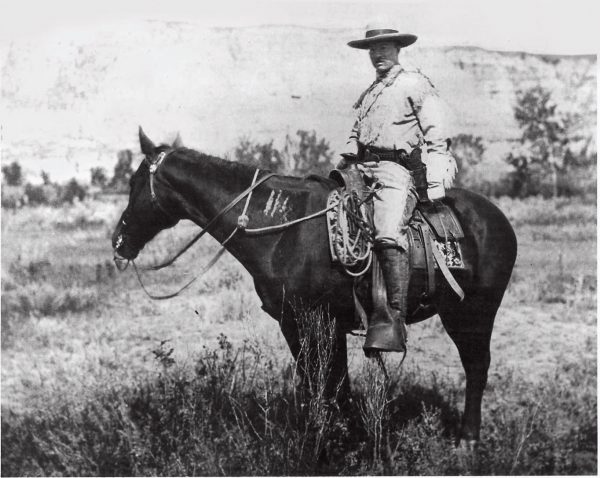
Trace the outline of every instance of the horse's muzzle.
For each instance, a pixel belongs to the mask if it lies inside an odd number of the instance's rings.
[[[126,270],[129,264],[130,260],[123,257],[115,250],[114,252],[113,259],[118,270],[122,271]]]

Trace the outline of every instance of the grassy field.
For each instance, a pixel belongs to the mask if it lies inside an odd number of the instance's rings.
[[[208,276],[179,298],[160,302],[149,301],[140,289],[131,270],[117,274],[111,260],[110,233],[127,198],[90,202],[63,209],[41,208],[2,212],[2,475],[220,475],[361,474],[597,474],[596,319],[596,206],[571,200],[499,200],[499,204],[514,226],[520,243],[517,264],[494,330],[489,384],[484,396],[482,440],[477,456],[465,455],[453,447],[464,399],[464,376],[456,350],[436,317],[409,327],[409,354],[400,370],[397,357],[386,358],[393,381],[385,386],[377,367],[363,357],[360,338],[349,338],[351,374],[354,392],[352,421],[318,398],[303,397],[294,389],[294,367],[276,322],[262,312],[249,275],[227,254]],[[186,281],[219,247],[207,238],[174,267],[143,277],[152,292],[170,292]],[[142,254],[139,262],[148,264],[167,256],[196,232],[192,224],[182,224],[161,234]]]

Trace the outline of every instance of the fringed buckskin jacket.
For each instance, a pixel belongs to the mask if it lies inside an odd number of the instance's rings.
[[[360,142],[367,146],[389,149],[403,149],[409,152],[418,147],[422,149],[422,159],[426,166],[430,198],[434,199],[445,196],[445,188],[452,185],[457,169],[456,162],[449,149],[450,141],[444,131],[446,108],[429,79],[419,72],[405,70],[399,65],[394,65],[383,78],[378,78],[368,89],[363,92],[354,106],[357,116],[350,138],[350,142]]]

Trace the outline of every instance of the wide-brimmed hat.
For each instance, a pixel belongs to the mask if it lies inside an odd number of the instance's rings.
[[[360,49],[369,49],[375,43],[386,41],[389,41],[395,43],[400,47],[405,47],[411,45],[417,40],[417,36],[412,34],[399,33],[399,31],[383,24],[379,23],[372,23],[366,26],[365,38],[348,42],[348,46]]]

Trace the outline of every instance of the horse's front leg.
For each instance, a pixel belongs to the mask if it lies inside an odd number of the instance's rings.
[[[280,327],[296,363],[296,367],[300,380],[300,386],[314,395],[318,394],[327,401],[334,399],[341,405],[347,403],[350,397],[350,384],[348,374],[346,334],[338,329],[334,321],[330,321],[328,317],[324,320],[322,315],[316,313],[301,317],[288,315],[280,320]],[[322,320],[309,320],[313,318]]]
[[[350,398],[350,382],[348,372],[347,343],[346,333],[337,329],[335,340],[331,366],[331,371],[328,382],[326,392],[328,397],[335,397],[339,405],[343,407],[349,404]]]

